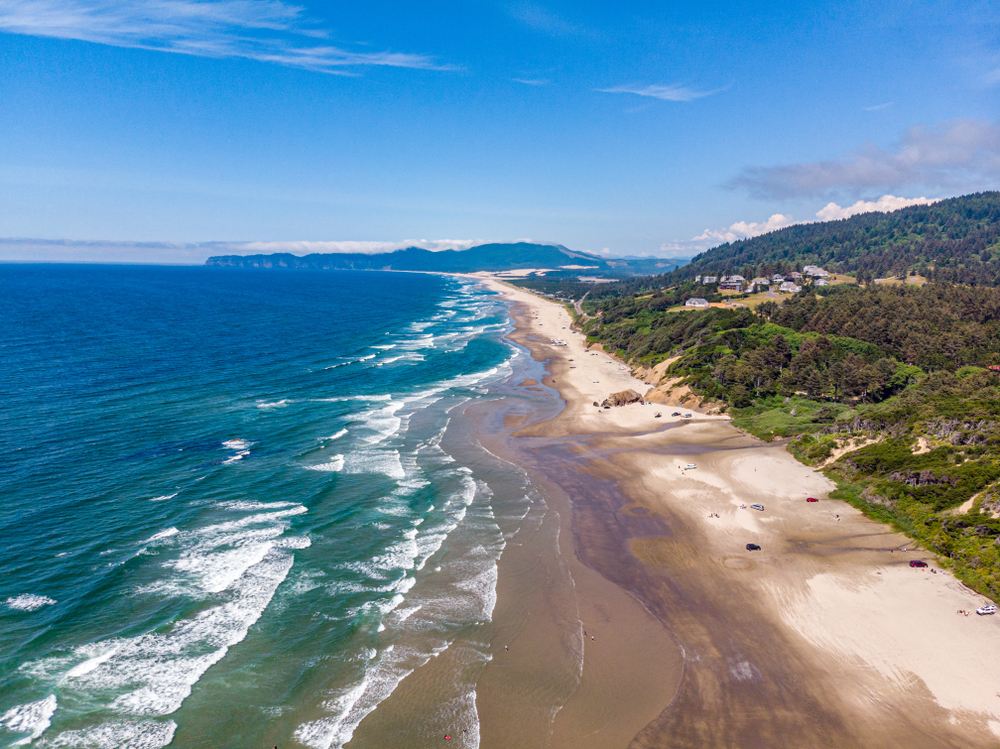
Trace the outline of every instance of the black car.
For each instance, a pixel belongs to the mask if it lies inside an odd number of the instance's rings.
[[[761,547],[758,545],[753,543],[749,543],[745,546],[747,550],[752,551],[761,550]]]

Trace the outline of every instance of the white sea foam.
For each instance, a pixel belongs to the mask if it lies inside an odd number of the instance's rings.
[[[166,539],[171,537],[177,535],[179,531],[175,526],[155,534],[142,543],[147,544]]]
[[[177,493],[155,497],[150,499],[150,501],[162,501],[171,499],[177,496],[179,492]]]
[[[384,407],[363,412],[358,416],[357,420],[361,427],[372,433],[363,435],[361,439],[370,444],[377,444],[395,435],[400,431],[403,421],[400,417],[396,416],[396,412],[405,405],[405,401],[391,401]]]
[[[308,470],[324,472],[339,472],[344,469],[345,460],[343,455],[336,455],[327,463],[311,465],[306,467]]]
[[[32,612],[45,606],[55,604],[55,600],[47,596],[31,594],[23,594],[19,596],[8,598],[5,603],[11,609]]]
[[[383,449],[381,450],[367,450],[355,452],[345,456],[343,469],[346,474],[382,474],[395,479],[403,479],[407,477],[401,463],[399,451],[392,449]]]
[[[249,450],[243,450],[228,458],[222,461],[222,465],[229,465],[241,460],[251,453]]]
[[[51,740],[44,742],[43,747],[69,747],[73,749],[159,749],[168,745],[172,742],[177,725],[174,721],[118,721],[106,723],[95,727],[63,732]]]
[[[253,443],[250,441],[242,439],[231,439],[221,443],[224,448],[241,451],[249,448]]]
[[[367,361],[375,358],[377,354],[370,354],[365,356],[361,357],[356,361],[360,362]]]
[[[248,500],[234,500],[220,503],[219,507],[236,511],[273,511],[291,507],[300,507],[299,503],[286,501],[264,502]]]
[[[259,409],[267,410],[286,407],[293,401],[286,399],[282,399],[282,400],[271,402],[263,402],[256,404]]]
[[[327,440],[331,440],[330,441],[338,439],[348,434],[348,429],[340,429],[337,433],[323,439]]]
[[[118,695],[101,709],[116,712],[121,718],[166,716],[178,709],[206,670],[223,658],[231,647],[242,640],[270,603],[278,586],[286,578],[293,563],[292,550],[306,548],[310,542],[306,537],[282,537],[294,516],[306,512],[305,506],[287,502],[263,503],[237,501],[220,505],[232,510],[271,510],[194,530],[170,533],[180,553],[161,565],[174,572],[161,587],[151,586],[146,592],[167,591],[206,599],[214,604],[189,618],[178,620],[165,629],[157,629],[135,637],[110,639],[77,647],[71,655],[46,659],[28,672],[51,673],[48,661],[61,670],[60,694],[71,694],[76,699],[94,699],[93,695],[112,694]],[[45,744],[50,746],[159,748],[171,742],[176,726],[171,722],[116,720],[82,730],[65,732]]]
[[[53,694],[41,700],[13,707],[0,717],[0,726],[17,733],[26,733],[30,735],[13,743],[12,746],[27,745],[41,736],[51,723],[51,719],[57,708],[57,699]]]
[[[68,671],[64,678],[77,678],[91,672],[115,655],[118,651],[119,647],[111,647],[101,653],[92,657]]]
[[[374,402],[391,400],[392,396],[387,394],[381,395],[360,395],[324,398],[316,398],[311,400],[314,402],[333,402],[356,401],[370,401]]]

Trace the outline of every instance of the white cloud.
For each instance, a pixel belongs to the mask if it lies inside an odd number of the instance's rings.
[[[935,129],[919,126],[908,129],[896,144],[885,150],[870,143],[838,159],[772,167],[752,167],[746,169],[728,184],[732,187],[744,189],[760,200],[824,195],[840,192],[855,194],[881,189],[888,191],[911,185],[926,186],[956,194],[994,187],[1000,176],[1000,124],[977,119],[959,119],[946,122]]]
[[[665,257],[678,257],[691,256],[725,243],[758,236],[803,222],[795,222],[790,215],[774,214],[765,221],[757,222],[738,221],[723,229],[708,229],[689,240],[676,240],[661,244],[659,254]],[[914,205],[929,205],[937,201],[926,197],[910,198],[897,197],[892,195],[884,195],[875,201],[858,201],[852,205],[844,207],[831,202],[815,214],[819,221],[827,221],[847,218],[854,215],[873,211],[890,212]]]
[[[510,9],[511,15],[532,29],[556,36],[580,35],[586,32],[582,28],[570,22],[540,6],[532,4],[521,4]]]
[[[884,195],[876,201],[866,201],[860,200],[853,204],[844,208],[832,202],[828,203],[825,207],[815,214],[820,221],[827,221],[843,219],[859,214],[878,211],[883,212],[889,212],[913,205],[929,205],[937,201],[922,197],[909,199],[888,195]]]
[[[864,111],[878,111],[892,106],[893,102],[888,102],[877,105],[866,107],[864,107]]]
[[[717,244],[758,236],[793,224],[792,217],[781,214],[774,214],[765,221],[761,222],[749,222],[742,221],[734,223],[727,229],[717,230],[707,230],[692,239],[693,242],[701,242],[708,241]]]
[[[327,33],[304,18],[303,8],[276,0],[99,0],[1,0],[0,5],[0,31],[16,34],[78,40],[120,47],[137,48],[217,58],[245,58],[323,72],[347,74],[357,66],[384,66],[442,70],[453,68],[439,64],[427,55],[392,52],[357,52],[310,40],[326,37]]]
[[[548,84],[551,82],[547,79],[528,79],[514,78],[513,81],[521,83],[526,85],[533,86],[543,86]]]
[[[464,250],[486,243],[486,240],[434,240],[416,239],[396,242],[384,241],[282,241],[235,243],[226,243],[227,249],[236,254],[263,254],[280,252],[301,255],[316,253],[360,253],[371,254],[388,252],[415,247],[433,251],[448,250]]]
[[[595,90],[607,93],[626,93],[668,101],[684,102],[708,96],[724,89],[718,89],[710,91],[698,91],[679,84],[663,85],[652,84],[644,86],[634,85],[623,85],[611,88],[597,89]]]

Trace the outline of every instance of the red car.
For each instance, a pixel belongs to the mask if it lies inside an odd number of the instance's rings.
[[[817,498],[809,497],[806,501],[811,503],[820,501]]]
[[[923,561],[919,560],[912,560],[908,563],[910,567],[919,568],[923,568],[928,567],[927,563]]]

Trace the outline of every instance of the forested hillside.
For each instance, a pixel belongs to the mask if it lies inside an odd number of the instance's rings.
[[[693,393],[728,410],[736,425],[765,439],[790,438],[789,446],[804,462],[823,466],[839,485],[838,495],[872,515],[896,524],[951,561],[957,574],[970,585],[996,599],[1000,591],[1000,289],[930,283],[922,287],[902,285],[835,286],[803,290],[780,305],[769,301],[755,308],[678,310],[674,307],[688,291],[674,288],[636,295],[587,298],[583,307],[592,318],[582,324],[589,337],[636,365],[650,365],[675,356],[664,380],[675,387],[688,386]]]
[[[911,269],[931,280],[993,286],[1000,284],[1000,192],[988,192],[945,200],[926,206],[913,206],[888,213],[874,212],[857,215],[843,220],[796,225],[761,236],[722,245],[696,257],[675,276],[688,278],[700,273],[739,272],[748,277],[759,272],[769,273],[799,270],[806,264],[817,265],[836,272],[860,274],[862,278],[905,276]]]

